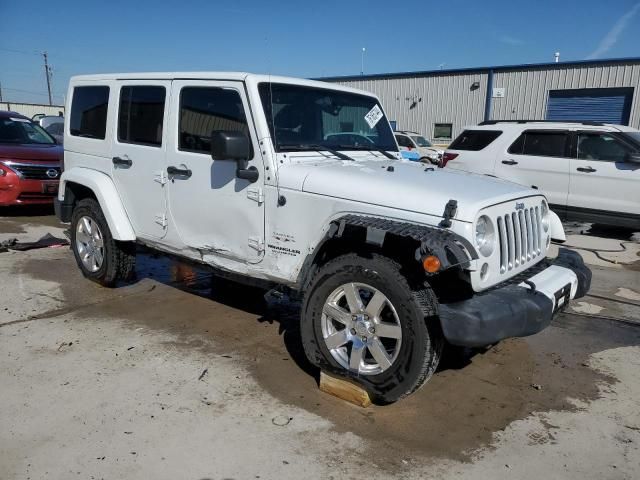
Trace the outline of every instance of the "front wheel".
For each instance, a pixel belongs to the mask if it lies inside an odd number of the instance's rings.
[[[400,272],[400,266],[388,258],[375,254],[368,257],[351,254],[337,258],[320,268],[310,283],[303,302],[301,330],[304,349],[309,360],[318,367],[354,378],[366,389],[377,403],[392,403],[420,388],[437,368],[442,348],[442,338],[428,321],[430,316],[435,315],[436,299],[430,289],[424,287],[412,289],[404,276]]]
[[[73,211],[71,222],[71,245],[76,261],[84,276],[105,286],[114,286],[118,280],[127,280],[132,275],[135,263],[135,244],[131,242],[119,242],[113,238],[106,220],[98,202],[92,198],[86,198],[78,202]]]

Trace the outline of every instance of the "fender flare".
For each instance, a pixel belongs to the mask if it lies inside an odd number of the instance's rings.
[[[114,183],[110,177],[103,173],[95,170],[81,167],[75,167],[64,171],[60,179],[60,183],[58,199],[61,203],[64,203],[66,191],[67,183],[76,183],[90,189],[94,194],[99,204],[106,219],[113,238],[120,241],[136,241],[136,235],[121,200]]]
[[[418,245],[415,252],[415,261],[420,261],[426,255],[436,255],[441,262],[442,267],[438,273],[454,267],[467,268],[470,263],[478,258],[476,250],[468,240],[453,232],[444,228],[417,224],[402,221],[356,214],[348,214],[330,221],[328,230],[316,247],[313,254],[309,254],[306,258],[299,273],[297,284],[303,289],[310,277],[317,254],[325,243],[332,239],[342,237],[347,227],[363,228],[366,232],[365,243],[382,247],[388,234],[414,239]],[[427,276],[433,275],[425,272]]]
[[[550,235],[552,240],[560,242],[566,242],[566,237],[564,228],[560,219],[557,214],[550,210],[549,211]]]

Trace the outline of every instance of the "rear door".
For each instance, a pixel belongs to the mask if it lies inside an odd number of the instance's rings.
[[[495,171],[496,176],[539,190],[545,194],[552,208],[560,216],[565,216],[569,187],[570,161],[570,131],[558,130],[547,130],[531,129],[525,131],[510,145],[506,151],[502,152],[496,162]]]
[[[117,100],[118,113],[115,128],[112,155],[112,174],[125,209],[137,235],[142,237],[161,238],[165,235],[167,223],[166,214],[166,184],[165,163],[167,141],[166,128],[171,81],[146,81],[118,81]]]
[[[576,155],[571,161],[571,177],[568,204],[568,212],[574,220],[593,220],[600,214],[611,218],[616,223],[624,225],[626,220],[640,221],[640,164],[628,162],[625,158],[636,149],[620,135],[615,133],[589,130],[576,132]]]

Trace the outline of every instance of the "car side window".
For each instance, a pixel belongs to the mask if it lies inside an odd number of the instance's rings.
[[[578,159],[587,160],[606,161],[623,162],[630,151],[630,149],[613,136],[606,133],[579,132],[578,136],[577,153]]]
[[[520,137],[508,148],[508,153],[513,154],[518,154],[536,156],[559,157],[566,157],[566,149],[568,138],[568,133],[561,131],[527,131],[522,133]]]
[[[118,140],[123,143],[129,143],[160,147],[162,143],[163,122],[166,96],[166,88],[161,86],[122,86],[120,93],[120,103],[118,121]]]
[[[229,88],[211,87],[185,87],[181,89],[180,104],[179,129],[179,150],[210,154],[211,150],[211,135],[213,131],[221,130],[230,131],[240,131],[249,137],[249,128],[242,100],[238,91]]]
[[[402,135],[396,135],[396,139],[400,147],[414,148],[414,146],[410,139],[406,136]]]
[[[74,88],[71,107],[70,122],[70,135],[75,136],[104,140],[106,133],[107,114],[109,95],[109,87],[105,86],[80,86]]]

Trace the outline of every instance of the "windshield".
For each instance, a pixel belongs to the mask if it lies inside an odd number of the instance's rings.
[[[421,136],[412,136],[413,139],[419,147],[432,147],[432,145],[428,140]]]
[[[56,144],[55,140],[39,126],[26,119],[6,117],[0,119],[0,143],[5,144]]]
[[[374,150],[397,151],[397,147],[389,124],[381,108],[373,97],[326,89],[286,84],[260,83],[259,90],[276,151],[318,150],[324,147],[336,150]]]

